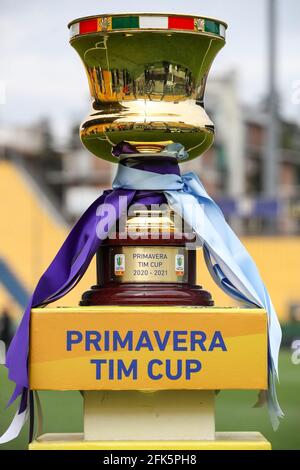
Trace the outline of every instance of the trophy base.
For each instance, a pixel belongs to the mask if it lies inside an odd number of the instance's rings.
[[[88,291],[83,294],[80,302],[80,306],[115,305],[137,305],[188,306],[213,306],[214,304],[210,293],[202,289],[201,286],[185,284],[167,283],[163,284],[153,283],[141,284],[127,283],[123,283],[118,285],[114,284],[102,286],[98,285],[94,286]]]

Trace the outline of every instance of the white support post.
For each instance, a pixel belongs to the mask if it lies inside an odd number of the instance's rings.
[[[140,391],[90,391],[84,392],[84,440],[89,441],[126,441],[131,440],[135,441],[148,440],[215,440],[215,426],[214,391],[178,390],[167,390],[165,391],[146,392]]]

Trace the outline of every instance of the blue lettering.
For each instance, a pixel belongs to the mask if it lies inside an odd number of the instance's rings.
[[[222,334],[220,331],[216,331],[212,339],[209,349],[209,351],[213,351],[216,348],[221,348],[223,352],[224,351],[228,351],[227,350],[225,343],[223,339]]]
[[[166,361],[166,376],[171,380],[178,380],[182,375],[182,360],[177,360],[177,372],[173,375],[172,376],[171,369],[171,361],[172,360],[168,359]]]
[[[91,345],[93,345],[95,350],[97,351],[101,351],[101,349],[99,343],[101,339],[101,334],[97,331],[86,331],[86,340],[85,338],[86,344],[86,351],[91,351]]]
[[[178,345],[183,343],[186,344],[186,338],[180,338],[180,335],[187,335],[187,331],[174,331],[173,338],[173,350],[176,351],[187,351],[187,347],[185,346],[180,346]]]
[[[129,377],[132,373],[132,379],[135,380],[137,379],[137,360],[135,359],[136,360],[132,360],[128,368],[127,369],[123,361],[121,360],[118,361],[118,380],[122,380],[122,376]]]
[[[128,331],[124,338],[122,339],[119,332],[114,330],[113,335],[113,351],[117,351],[119,345],[121,349],[125,349],[127,347],[127,351],[132,351],[133,347],[133,333],[132,331]]]
[[[67,331],[67,336],[66,340],[67,346],[67,351],[71,351],[72,349],[72,345],[80,343],[82,341],[83,337],[82,333],[79,331],[75,331],[69,330],[71,331]]]
[[[112,380],[114,379],[114,363],[113,359],[111,359],[108,361],[109,365],[109,379]]]
[[[170,337],[171,332],[170,331],[166,331],[166,332],[163,339],[163,341],[160,336],[159,331],[155,330],[154,329],[153,333],[160,351],[164,351],[165,350]]]
[[[187,360],[186,363],[186,379],[189,380],[191,379],[191,375],[192,373],[196,373],[200,371],[202,367],[201,362],[197,360]]]
[[[150,351],[153,351],[154,349],[151,342],[149,335],[147,331],[144,330],[142,331],[137,344],[135,350],[138,351],[142,348],[146,348]]]
[[[110,347],[110,331],[105,330],[104,333],[104,351],[109,351]]]
[[[93,359],[89,361],[91,364],[95,364],[96,368],[96,380],[100,380],[101,378],[101,368],[102,364],[106,364],[107,362],[107,360],[101,359]]]
[[[150,379],[155,380],[160,380],[163,376],[163,375],[159,373],[159,374],[154,375],[153,369],[154,365],[158,365],[160,366],[163,364],[161,360],[156,359],[152,359],[148,364],[148,375]]]
[[[198,345],[201,351],[206,351],[206,347],[204,343],[205,343],[206,339],[206,334],[202,331],[191,331],[191,351],[195,351],[196,349],[196,345]]]

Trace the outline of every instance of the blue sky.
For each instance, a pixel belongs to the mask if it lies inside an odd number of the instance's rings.
[[[192,13],[220,18],[228,22],[227,45],[217,57],[211,75],[221,75],[233,69],[237,70],[239,75],[239,91],[242,100],[247,103],[256,102],[261,99],[266,91],[267,83],[266,54],[266,10],[267,0],[228,0],[142,1],[53,0],[49,1],[31,0],[0,0],[0,80],[5,86],[5,103],[0,106],[0,123],[5,125],[31,122],[41,117],[49,116],[53,120],[55,131],[62,136],[70,123],[83,120],[89,109],[89,99],[87,83],[82,64],[68,42],[67,23],[74,18],[99,13],[130,12],[163,12]],[[293,86],[300,77],[299,40],[300,0],[278,0],[278,84],[282,105],[282,110],[285,114],[300,121],[300,105],[292,102]]]

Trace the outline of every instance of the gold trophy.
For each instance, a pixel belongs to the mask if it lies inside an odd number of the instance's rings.
[[[143,167],[158,168],[164,165],[176,168],[180,162],[195,158],[212,146],[214,135],[214,126],[204,110],[204,94],[208,73],[214,58],[225,43],[226,24],[221,21],[185,15],[137,14],[107,15],[77,19],[70,23],[71,44],[79,54],[85,66],[92,98],[92,108],[89,116],[83,123],[80,130],[81,139],[86,148],[98,157],[135,168]],[[103,243],[97,254],[98,277],[97,285],[83,295],[81,305],[126,305],[131,304],[156,305],[214,305],[210,294],[196,285],[196,250],[187,250],[186,245],[193,235],[186,236],[182,223],[167,206],[162,195],[160,202],[165,203],[165,209],[155,211],[148,205],[151,195],[147,194],[144,210],[130,210],[125,229],[127,236],[120,239],[118,231],[114,240],[110,239]],[[170,156],[168,150],[172,144],[180,144],[185,151],[179,156]],[[157,260],[157,265],[149,263],[149,259]],[[153,200],[157,199],[158,194],[152,193]],[[131,237],[132,232],[141,236]],[[146,199],[141,196],[141,204]]]
[[[226,24],[221,21],[197,16],[158,14],[119,14],[94,16],[75,20],[70,23],[71,45],[77,50],[86,68],[92,99],[91,113],[81,127],[80,133],[83,144],[96,156],[118,164],[118,172],[136,169],[160,175],[158,189],[154,190],[145,177],[143,186],[133,188],[140,207],[129,207],[124,221],[118,220],[116,227],[97,247],[97,285],[83,295],[80,306],[44,308],[33,308],[31,312],[29,372],[31,390],[81,390],[84,402],[84,428],[81,434],[42,434],[30,443],[29,449],[136,450],[270,449],[270,444],[258,433],[215,433],[215,390],[233,389],[268,390],[267,362],[268,340],[266,311],[258,308],[214,308],[210,294],[196,285],[196,251],[195,234],[185,221],[170,210],[163,186],[166,175],[180,178],[179,163],[198,156],[212,145],[215,128],[204,110],[204,95],[207,76],[213,60],[225,43]]]

